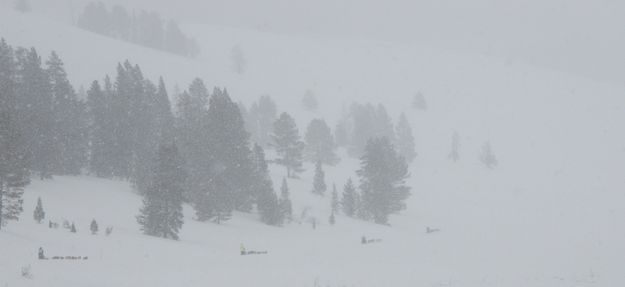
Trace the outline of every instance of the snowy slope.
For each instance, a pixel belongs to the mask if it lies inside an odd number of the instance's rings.
[[[239,214],[222,226],[194,222],[189,208],[179,243],[140,235],[135,219],[141,200],[125,183],[89,178],[58,178],[50,182],[34,182],[27,190],[23,219],[0,233],[0,263],[0,286],[189,286],[208,285],[239,286],[315,286],[315,278],[321,286],[618,286],[625,284],[622,268],[625,264],[625,198],[622,172],[625,168],[624,88],[505,60],[415,46],[326,38],[299,38],[221,27],[185,26],[200,42],[204,52],[199,59],[191,60],[102,37],[34,15],[21,15],[0,9],[0,35],[13,45],[35,46],[44,53],[54,49],[60,53],[74,82],[84,85],[114,71],[116,62],[128,59],[140,65],[150,79],[163,75],[168,83],[183,88],[197,75],[211,85],[226,86],[234,98],[248,103],[267,92],[278,102],[279,109],[296,115],[301,130],[312,117],[323,117],[333,122],[350,101],[384,102],[396,119],[400,111],[406,112],[414,129],[419,157],[411,167],[413,194],[404,213],[391,217],[392,227],[383,227],[338,216],[336,227],[326,225],[330,199],[310,195],[312,169],[309,165],[303,179],[290,181],[296,215],[306,209],[323,223],[315,231],[306,223],[277,228],[260,225],[255,215]],[[32,223],[31,214],[38,196],[42,197],[48,217],[57,222],[64,218],[77,221],[78,235]],[[357,168],[357,161],[345,158],[338,166],[327,170],[328,183],[336,182],[339,189]],[[38,247],[43,245],[49,255],[87,255],[91,259],[79,262],[41,262],[34,259]],[[490,141],[500,165],[490,171],[480,166],[477,155],[483,142]],[[248,68],[242,76],[231,71],[230,50],[239,45],[247,60]],[[313,90],[321,102],[319,113],[300,111],[300,99],[307,89]],[[111,237],[89,235],[86,231],[91,218],[116,229]],[[454,164],[446,159],[454,129],[461,135],[460,162]],[[430,107],[423,113],[408,108],[415,92],[423,91]],[[240,242],[250,249],[268,249],[268,256],[242,257],[237,254]],[[361,235],[384,238],[381,244],[366,246],[358,244]],[[31,264],[34,276],[30,281],[19,276],[20,267]],[[272,167],[276,189],[285,171]],[[442,229],[439,233],[425,235],[426,225]]]

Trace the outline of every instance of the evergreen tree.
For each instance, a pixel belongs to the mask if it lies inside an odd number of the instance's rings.
[[[112,164],[108,161],[112,160],[109,156],[114,144],[114,136],[112,126],[110,108],[110,99],[102,89],[98,81],[94,81],[87,93],[87,101],[89,120],[88,124],[90,149],[89,168],[91,172],[100,177],[110,177],[113,175]],[[108,78],[104,81],[110,86],[110,81]]]
[[[36,50],[33,48],[29,50],[20,48],[16,50],[17,66],[16,73],[17,77],[16,94],[20,95],[18,98],[18,108],[19,112],[17,121],[20,125],[20,130],[25,143],[27,143],[26,149],[31,169],[38,172],[41,179],[47,178],[51,178],[56,156],[57,148],[54,137],[55,123],[54,119],[53,100],[49,79],[47,73],[42,67],[41,59]]]
[[[342,210],[345,215],[352,217],[356,216],[357,206],[357,197],[358,195],[355,187],[352,181],[350,177],[344,187],[343,192],[341,203]]]
[[[351,116],[353,128],[350,146],[348,150],[351,156],[361,157],[365,147],[369,139],[377,137],[387,137],[391,142],[395,142],[395,133],[391,119],[388,115],[386,109],[383,105],[379,104],[375,107],[370,104],[353,104],[351,108]]]
[[[142,230],[145,234],[155,236],[177,240],[179,230],[182,226],[183,220],[182,206],[186,174],[184,170],[184,163],[178,152],[176,145],[169,145],[160,147],[154,168],[152,180],[149,190],[144,195],[143,205],[137,218]]]
[[[26,149],[28,146],[22,134],[21,129],[22,125],[18,125],[20,106],[17,96],[16,66],[13,49],[2,39],[0,39],[0,229],[7,224],[8,220],[18,220],[19,215],[22,211],[23,196],[23,189],[29,182],[28,163]]]
[[[188,188],[187,200],[191,201],[196,209],[201,208],[200,201],[206,201],[205,195],[208,193],[208,182],[210,181],[211,157],[210,151],[206,144],[209,142],[209,134],[207,122],[208,104],[209,93],[201,79],[195,79],[190,86],[188,90],[182,93],[179,97],[177,102],[176,133],[176,137],[179,141],[181,154],[187,166],[188,178],[187,182]],[[203,218],[205,216],[197,216]]]
[[[253,166],[251,160],[251,152],[249,146],[249,135],[245,130],[243,119],[236,103],[231,100],[226,90],[216,89],[211,97],[208,113],[209,130],[210,134],[208,143],[211,151],[212,173],[213,180],[218,176],[223,183],[227,196],[231,198],[228,202],[224,202],[219,204],[229,204],[228,208],[235,208],[242,211],[250,211],[252,207],[253,197],[253,191],[251,187],[254,181],[253,174]]]
[[[285,217],[282,209],[283,205],[282,199],[278,200],[273,188],[273,184],[271,180],[263,148],[258,144],[254,144],[252,156],[252,161],[254,181],[252,188],[254,191],[254,197],[260,216],[260,220],[265,223],[271,225],[280,225]]]
[[[111,36],[111,24],[109,20],[108,12],[105,6],[102,2],[89,2],[85,7],[83,12],[80,16],[77,23],[78,27],[96,33],[103,35]]]
[[[274,132],[272,136],[276,151],[279,157],[275,162],[286,167],[287,171],[287,177],[292,178],[296,177],[297,173],[303,172],[302,163],[302,154],[304,145],[301,141],[297,127],[292,117],[286,113],[282,113],[279,119],[274,122]]]
[[[329,221],[330,225],[332,225],[333,226],[336,222],[335,215],[334,211],[332,211],[330,217],[329,216]]]
[[[74,223],[72,222],[71,226],[70,227],[70,232],[75,233],[77,232],[77,230]]]
[[[338,158],[335,152],[335,143],[330,129],[323,119],[314,119],[309,124],[305,135],[306,145],[304,150],[306,159],[312,162],[320,161],[324,164],[333,165],[338,162]]]
[[[448,158],[456,162],[459,160],[459,155],[460,137],[456,130],[453,134],[452,137],[451,150],[448,156]]]
[[[82,167],[86,164],[88,146],[87,139],[87,122],[86,118],[85,105],[77,96],[67,77],[62,61],[56,53],[54,51],[46,63],[47,67],[46,71],[50,82],[50,88],[52,93],[54,125],[53,135],[55,147],[54,174],[60,174],[77,175],[81,173]]]
[[[273,125],[277,117],[277,110],[276,105],[269,95],[263,95],[250,107],[249,116],[248,130],[251,134],[252,140],[264,147],[270,146],[271,142],[271,134],[273,130]]]
[[[479,158],[482,163],[488,168],[491,169],[497,166],[498,162],[493,152],[490,143],[488,141],[483,144],[481,152]]]
[[[371,137],[384,137],[388,139],[391,143],[395,142],[396,136],[395,138],[395,133],[392,120],[388,114],[385,107],[379,103],[376,109],[373,129],[374,133]]]
[[[350,116],[352,123],[352,129],[350,141],[348,148],[349,156],[359,157],[362,155],[365,145],[370,138],[374,136],[375,114],[375,108],[370,104],[363,105],[363,104],[354,103],[351,107],[350,112]]]
[[[92,234],[92,235],[96,235],[99,229],[98,225],[95,219],[93,219],[90,225],[90,230]]]
[[[405,181],[408,176],[408,171],[405,159],[397,154],[387,138],[374,138],[369,141],[365,149],[365,152],[361,159],[361,167],[357,172],[360,178],[360,188],[362,192],[362,207],[366,212],[367,215],[379,224],[388,224],[388,217],[391,213],[398,212],[406,208],[405,201],[410,194],[410,188],[405,185]]]
[[[408,163],[410,163],[414,160],[416,156],[414,139],[411,128],[405,115],[402,113],[400,117],[399,121],[396,127],[396,133],[397,137],[396,146],[398,153],[405,158]]]
[[[153,105],[155,121],[156,133],[157,133],[156,137],[162,142],[171,142],[174,138],[174,118],[168,93],[162,76],[159,80],[158,88],[155,99]]]
[[[316,162],[315,171],[313,182],[313,188],[312,192],[319,195],[323,195],[327,189],[327,187],[325,181],[325,174],[323,170],[322,169],[322,165],[320,161]]]
[[[273,189],[267,189],[262,192],[259,199],[258,204],[258,208],[260,213],[261,221],[269,225],[281,225],[283,221],[283,215],[281,211],[278,199]]]
[[[45,212],[43,209],[41,198],[39,197],[37,201],[37,204],[35,209],[33,213],[34,220],[38,222],[36,223],[41,223],[42,220],[45,219]]]
[[[286,178],[283,178],[282,184],[280,189],[281,191],[279,203],[280,205],[280,210],[283,218],[288,221],[292,220],[293,211],[292,213],[292,204],[290,198],[289,189],[287,183]]]
[[[340,206],[339,198],[338,197],[338,193],[336,188],[336,184],[333,184],[332,198],[331,201],[331,209],[333,213],[337,213],[338,214]]]
[[[133,111],[141,109],[138,104],[143,93],[137,91],[137,84],[134,78],[134,73],[133,68],[129,62],[117,65],[117,74],[113,90],[108,90],[105,82],[105,89],[107,93],[110,92],[110,111],[111,127],[113,131],[113,143],[110,148],[110,152],[108,155],[108,160],[111,164],[112,173],[114,177],[125,179],[130,179],[132,174],[132,162],[136,146],[134,140],[139,136],[135,133],[137,126],[136,120],[144,113],[134,114]]]

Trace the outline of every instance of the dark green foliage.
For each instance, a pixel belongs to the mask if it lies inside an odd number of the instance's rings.
[[[416,156],[414,139],[411,128],[405,114],[402,113],[400,117],[399,121],[396,127],[396,135],[397,137],[395,145],[399,154],[405,158],[408,163],[410,163],[414,160]]]
[[[305,158],[312,162],[320,161],[324,164],[330,165],[334,165],[338,162],[338,158],[334,151],[336,147],[334,141],[331,130],[324,120],[318,119],[313,119],[307,127],[305,138],[306,142],[305,153]]]
[[[144,233],[148,235],[157,236],[177,240],[179,231],[183,223],[183,218],[182,207],[186,176],[184,168],[184,163],[178,152],[176,145],[163,145],[159,149],[155,164],[153,168],[152,178],[148,188],[144,195],[143,206],[137,219]]]
[[[341,203],[342,210],[344,214],[351,217],[354,217],[358,214],[356,214],[358,206],[358,194],[355,187],[350,177],[344,187],[342,196]]]
[[[275,162],[286,167],[287,171],[287,177],[292,178],[296,177],[298,173],[303,172],[302,163],[304,144],[300,139],[299,132],[293,118],[286,113],[282,113],[279,119],[274,122],[274,131],[272,135],[273,144],[279,157]]]
[[[92,234],[93,235],[97,234],[97,233],[99,229],[98,225],[95,219],[94,218],[90,224],[90,230]]]
[[[337,191],[336,186],[337,185],[333,184],[332,196],[331,201],[331,209],[333,213],[338,213],[339,211],[340,204]]]
[[[280,207],[280,211],[284,220],[287,221],[291,221],[293,213],[292,208],[292,202],[291,204],[289,189],[287,183],[286,178],[283,178],[282,184],[280,190],[281,190],[279,202]]]
[[[388,216],[393,213],[398,212],[406,208],[405,201],[410,194],[410,188],[404,184],[408,174],[407,165],[403,157],[399,156],[387,138],[375,138],[370,140],[366,146],[364,154],[361,159],[361,168],[357,172],[360,178],[360,188],[362,192],[362,204],[363,214],[367,219],[371,219],[378,224],[388,224]]]
[[[45,212],[43,209],[41,198],[38,198],[36,207],[33,213],[33,217],[37,223],[41,223],[45,218]]]
[[[17,83],[16,64],[13,49],[2,38],[0,41],[0,229],[10,220],[18,220],[20,214],[23,210],[22,206],[23,202],[22,196],[24,187],[30,182],[29,175],[29,166],[27,149],[28,145],[22,131],[24,127],[19,121],[22,117],[20,109],[22,106],[17,96]]]
[[[312,192],[319,195],[323,195],[327,189],[327,187],[325,181],[325,174],[322,168],[322,165],[320,161],[316,162],[315,171],[313,182],[313,188]]]

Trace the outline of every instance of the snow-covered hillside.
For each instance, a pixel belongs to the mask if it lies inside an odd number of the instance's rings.
[[[116,63],[127,59],[139,65],[150,79],[163,75],[171,90],[175,84],[183,90],[194,77],[203,78],[208,85],[226,86],[233,98],[248,104],[262,94],[271,94],[280,109],[295,116],[301,131],[312,117],[323,117],[332,124],[352,101],[384,103],[396,120],[401,111],[409,117],[415,136],[418,156],[411,168],[412,195],[406,211],[391,218],[392,227],[380,226],[338,215],[336,227],[327,225],[330,200],[311,195],[313,166],[307,165],[303,178],[289,181],[296,216],[306,210],[321,223],[314,231],[309,223],[294,223],[278,229],[260,224],[254,214],[237,214],[223,225],[195,222],[191,208],[187,208],[179,242],[143,236],[135,219],[142,199],[125,183],[85,177],[58,177],[51,181],[34,181],[25,192],[25,210],[19,222],[11,222],[0,234],[0,286],[328,286],[620,286],[625,284],[625,220],[625,182],[621,173],[625,168],[625,96],[625,88],[506,60],[416,46],[342,39],[294,37],[228,28],[193,25],[184,26],[199,41],[203,51],[199,59],[189,59],[102,37],[34,14],[21,14],[0,8],[0,35],[14,46],[34,46],[44,55],[55,49],[63,59],[73,84],[85,86],[107,73],[114,74]],[[42,197],[48,219],[75,221],[79,233],[50,229],[31,220],[37,197]],[[356,178],[357,160],[344,158],[338,166],[326,170],[327,180],[341,188],[348,177]],[[485,169],[478,160],[479,149],[489,140],[500,163],[494,170]],[[88,260],[73,262],[38,261],[35,254],[41,245],[49,256],[68,255],[89,256]],[[308,88],[316,94],[321,104],[318,112],[302,111],[301,99]],[[231,51],[238,45],[248,64],[244,74],[233,72]],[[455,163],[448,160],[453,130],[460,134],[460,161]],[[88,234],[88,223],[95,217],[103,230],[108,225],[115,227],[112,236]],[[429,102],[427,112],[410,109],[411,97],[420,90]],[[264,256],[238,256],[240,243],[251,249],[270,251]],[[283,168],[271,166],[276,189],[284,174]],[[380,244],[360,245],[360,236],[384,239]],[[32,266],[33,279],[25,279],[19,274],[22,266]],[[439,233],[425,234],[427,226],[441,229]]]

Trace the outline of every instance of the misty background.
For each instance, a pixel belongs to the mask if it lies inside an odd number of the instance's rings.
[[[120,4],[128,8],[140,10],[148,7],[167,18],[171,17],[182,24],[205,24],[250,29],[282,34],[327,37],[369,39],[403,43],[415,43],[441,49],[470,52],[503,59],[513,62],[517,61],[616,84],[622,85],[625,78],[625,58],[621,54],[625,49],[625,29],[620,22],[625,14],[625,3],[617,0],[544,0],[510,1],[482,0],[471,1],[451,0],[429,0],[409,1],[401,0],[379,1],[345,0],[321,0],[317,1],[285,0],[248,1],[240,0],[182,0],[178,1],[148,0],[105,0],[109,4]],[[59,21],[72,21],[68,11],[74,10],[77,15],[88,1],[76,0],[32,0],[35,11],[45,9],[55,15]]]

